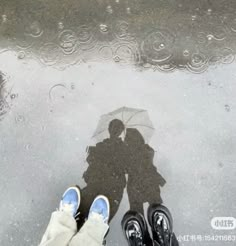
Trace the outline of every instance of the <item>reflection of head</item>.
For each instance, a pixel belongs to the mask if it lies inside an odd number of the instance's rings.
[[[112,120],[109,124],[109,129],[108,127],[109,133],[111,138],[118,138],[121,134],[124,131],[125,127],[122,121],[117,119]]]
[[[126,132],[125,141],[127,144],[132,145],[138,145],[145,144],[145,141],[142,135],[137,129],[133,128],[127,128]]]

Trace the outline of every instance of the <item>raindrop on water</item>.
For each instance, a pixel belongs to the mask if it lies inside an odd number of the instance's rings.
[[[115,56],[114,59],[115,62],[120,62],[120,57],[119,56]]]
[[[233,62],[235,58],[233,52],[234,51],[230,48],[223,48],[221,52],[222,55],[221,62],[225,64],[229,64]]]
[[[27,144],[23,147],[27,150],[30,150],[32,146],[30,145],[32,144]]]
[[[205,71],[207,67],[208,61],[207,57],[202,53],[195,53],[191,55],[191,60],[188,62],[187,67],[191,72],[199,73]]]
[[[128,6],[126,9],[127,14],[131,14],[131,10]]]
[[[114,53],[115,53],[115,61],[118,62],[122,62],[122,64],[127,64],[136,63],[138,57],[136,53],[134,48],[133,50],[132,47],[126,44],[120,44],[116,49]]]
[[[18,48],[22,49],[26,49],[30,48],[33,44],[34,42],[30,34],[26,33],[26,35],[24,35],[20,38],[16,39],[16,44],[18,47]]]
[[[100,28],[101,32],[105,33],[108,32],[108,26],[105,24],[100,24]]]
[[[165,46],[165,44],[161,43],[159,46],[159,48],[163,49]]]
[[[7,20],[7,15],[3,14],[5,15],[2,15],[2,21],[4,24]]]
[[[19,96],[16,94],[11,94],[10,97],[12,99],[14,99]]]
[[[53,65],[57,63],[60,58],[60,50],[58,46],[56,44],[52,43],[45,43],[40,49],[40,59],[43,64],[48,65]]]
[[[210,42],[213,38],[213,35],[209,35],[211,34],[207,35],[207,38]]]
[[[230,112],[230,106],[227,104],[225,104],[225,110],[228,112]]]
[[[71,87],[71,89],[74,90],[75,88],[75,86],[72,82]]]
[[[87,43],[91,41],[92,37],[91,29],[87,26],[85,25],[83,25],[79,27],[78,30],[77,34],[78,40],[81,43]]]
[[[165,44],[164,43],[160,43],[159,40],[155,40],[153,44],[153,49],[157,51],[159,51],[165,48]]]
[[[64,100],[68,93],[67,87],[63,84],[57,84],[53,86],[52,86],[49,91],[49,99],[52,101]]]
[[[72,54],[76,49],[77,40],[75,32],[74,32],[71,30],[64,30],[64,31],[60,33],[59,38],[59,44],[65,54]]]
[[[195,64],[199,64],[202,60],[201,56],[197,54],[194,54],[192,58],[192,62]]]
[[[211,14],[212,13],[212,9],[209,8],[207,11],[208,14]]]
[[[125,21],[119,21],[116,26],[115,34],[118,39],[122,39],[129,40],[133,39],[133,34],[130,33],[130,30],[129,23],[128,23]]]
[[[83,50],[91,50],[96,44],[98,40],[95,37],[94,39],[94,34],[93,27],[91,26],[82,25],[80,26],[79,26],[76,33],[78,42],[79,44],[79,48]]]
[[[111,5],[109,5],[106,7],[106,11],[110,14],[114,13],[113,12],[113,10],[111,6]]]
[[[25,52],[23,51],[21,51],[19,52],[17,57],[19,58],[17,59],[24,59],[25,57]]]
[[[146,36],[141,45],[142,52],[144,52],[144,54],[147,54],[147,59],[153,63],[151,64],[157,64],[158,62],[162,62],[166,61],[173,55],[172,53],[172,49],[175,39],[173,35],[167,30],[155,30],[157,31],[153,32]]]
[[[17,123],[21,123],[25,121],[25,119],[23,115],[17,115],[15,118],[15,122]]]
[[[188,54],[190,54],[188,50],[184,50],[183,53],[183,55],[186,57],[190,55]]]
[[[58,22],[58,29],[60,30],[64,29],[64,25],[63,22]]]
[[[100,55],[102,59],[111,59],[112,57],[112,53],[113,55],[112,50],[110,46],[102,46],[99,50],[99,55]]]
[[[36,21],[32,23],[29,28],[29,34],[33,37],[40,37],[42,35],[43,31],[41,28],[40,24],[38,24],[40,23]]]

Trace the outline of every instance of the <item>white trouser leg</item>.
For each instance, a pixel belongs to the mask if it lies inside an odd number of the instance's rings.
[[[76,234],[77,230],[77,225],[75,220],[74,217],[67,213],[61,211],[57,211],[52,213],[51,218],[45,233],[43,237],[39,246],[68,246],[73,236]]]
[[[102,246],[103,244],[104,238],[109,228],[108,224],[104,223],[102,219],[103,218],[91,218],[87,220],[81,229],[72,239],[69,245],[72,246]]]

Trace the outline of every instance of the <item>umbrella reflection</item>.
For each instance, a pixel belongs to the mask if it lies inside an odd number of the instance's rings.
[[[101,117],[96,130],[93,136],[97,141],[101,141],[106,138],[110,136],[108,130],[110,122],[114,119],[119,119],[123,123],[125,128],[124,132],[125,132],[127,128],[135,128],[139,130],[146,142],[150,142],[149,141],[152,136],[154,132],[154,128],[147,111],[142,109],[130,108],[126,107],[122,107],[120,108],[107,114],[101,116]]]

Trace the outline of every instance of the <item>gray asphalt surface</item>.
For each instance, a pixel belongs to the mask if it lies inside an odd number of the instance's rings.
[[[147,110],[155,131],[148,145],[154,150],[153,164],[166,182],[160,189],[160,194],[164,204],[171,210],[174,220],[174,229],[182,245],[207,245],[222,246],[235,244],[235,230],[214,230],[211,226],[212,217],[236,217],[235,177],[236,143],[236,87],[235,80],[236,22],[235,17],[236,1],[187,1],[183,0],[171,1],[125,1],[121,0],[73,1],[54,0],[48,1],[10,1],[0,0],[0,205],[0,245],[5,246],[34,245],[38,244],[49,220],[51,212],[57,208],[62,193],[69,185],[78,184],[83,190],[87,185],[82,176],[88,167],[86,147],[96,145],[96,140],[92,138],[101,116],[124,106]],[[130,207],[126,186],[116,213],[111,222],[111,228],[107,240],[107,245],[126,245],[120,226],[121,217]],[[150,186],[147,176],[136,181]],[[96,179],[96,170],[90,178]],[[145,210],[149,204],[144,203]]]

